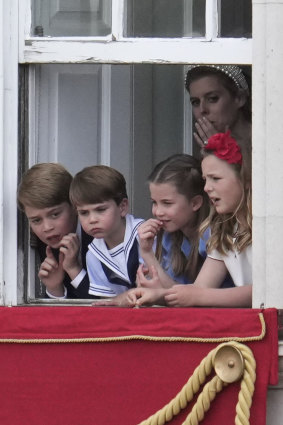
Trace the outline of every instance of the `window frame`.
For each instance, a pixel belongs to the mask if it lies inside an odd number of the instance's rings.
[[[131,38],[123,36],[123,28],[124,6],[126,0],[112,0],[112,33],[105,37],[34,37],[30,36],[31,20],[31,0],[23,0],[19,2],[20,16],[24,17],[20,20],[19,43],[19,63],[128,63],[151,63],[182,64],[203,62],[208,63],[218,63],[243,64],[250,65],[252,60],[252,39],[242,38],[218,38],[218,0],[206,0],[206,35],[202,38]]]
[[[18,131],[18,93],[19,89],[18,84],[18,38],[19,34],[18,21],[18,1],[12,0],[9,2],[1,2],[0,15],[0,21],[2,25],[2,34],[0,38],[0,111],[1,118],[0,133],[0,141],[1,181],[6,183],[1,185],[0,194],[0,266],[0,301],[1,305],[11,306],[17,304],[21,299],[21,289],[17,284],[19,274],[21,274],[20,266],[17,240],[18,238],[17,215],[16,191],[18,180],[18,142],[19,136]]]

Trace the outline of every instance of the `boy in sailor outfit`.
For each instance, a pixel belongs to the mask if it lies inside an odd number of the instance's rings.
[[[82,227],[85,232],[94,238],[89,245],[86,260],[88,274],[90,283],[89,290],[90,295],[102,297],[113,297],[136,286],[136,273],[139,265],[142,261],[139,254],[139,248],[137,232],[138,227],[144,220],[137,219],[128,213],[129,207],[125,180],[122,174],[111,167],[100,165],[85,168],[74,176],[70,189],[70,200],[75,207]]]

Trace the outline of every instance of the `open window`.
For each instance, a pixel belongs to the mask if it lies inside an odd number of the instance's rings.
[[[182,152],[193,153],[191,110],[189,100],[184,88],[184,79],[187,63],[225,63],[251,65],[251,1],[183,0],[122,0],[59,1],[24,0],[20,4],[20,77],[24,87],[21,91],[21,112],[22,135],[19,161],[22,171],[38,162],[62,162],[73,174],[90,164],[106,164],[118,169],[125,175],[132,212],[137,216],[150,217],[150,206],[146,179],[155,164],[173,153]],[[42,289],[36,278],[37,273],[34,250],[22,235],[21,245],[23,264],[29,259],[27,268],[20,267],[20,281],[25,288],[20,302],[45,302]]]

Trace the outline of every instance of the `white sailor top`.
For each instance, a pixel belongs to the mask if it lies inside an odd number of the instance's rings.
[[[126,214],[126,226],[124,240],[122,243],[110,250],[107,247],[104,239],[100,239],[94,238],[88,247],[86,258],[87,269],[90,283],[89,290],[89,294],[102,297],[113,297],[131,288],[136,286],[136,274],[139,264],[143,262],[142,258],[140,257],[137,230],[139,226],[144,220],[134,218],[131,214]]]

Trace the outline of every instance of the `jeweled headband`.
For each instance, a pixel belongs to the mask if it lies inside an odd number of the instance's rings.
[[[221,72],[222,72],[232,79],[234,83],[235,83],[237,87],[246,91],[249,92],[249,88],[245,77],[242,71],[238,66],[234,65],[217,65],[211,64],[213,65],[199,64],[194,64],[188,66],[185,83],[185,84],[187,88],[190,78],[190,71],[196,68],[212,68]]]
[[[203,148],[206,151],[212,151],[214,155],[220,159],[224,160],[230,164],[242,164],[242,155],[241,150],[235,139],[231,135],[230,130],[225,133],[218,133],[210,137],[206,143]]]

